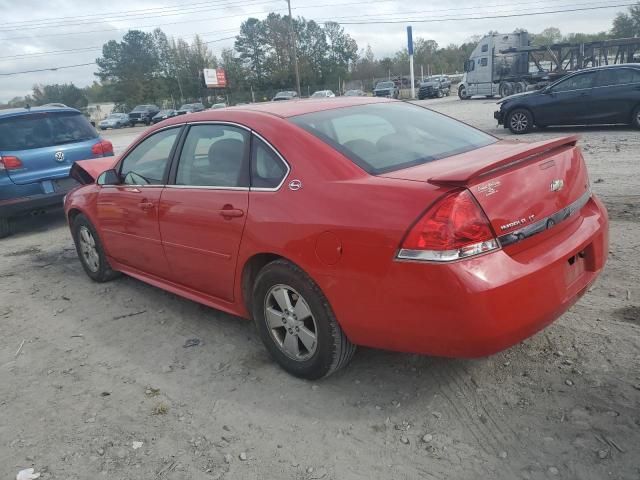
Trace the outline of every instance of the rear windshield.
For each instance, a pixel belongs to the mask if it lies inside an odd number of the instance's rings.
[[[497,141],[496,138],[460,122],[430,110],[407,103],[370,104],[329,110],[291,117],[291,121],[318,137],[342,153],[370,174],[380,174],[434,161],[489,145]]]
[[[99,135],[82,114],[74,112],[43,112],[16,116],[0,119],[0,151],[26,150],[78,142],[93,139]]]

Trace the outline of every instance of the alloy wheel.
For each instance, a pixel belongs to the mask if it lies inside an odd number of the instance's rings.
[[[520,112],[516,112],[511,115],[510,121],[510,125],[513,130],[517,132],[522,132],[526,131],[529,126],[528,124],[529,122],[527,117],[524,113]]]
[[[297,361],[304,361],[312,357],[317,348],[317,341],[318,329],[316,321],[305,299],[294,289],[287,285],[280,284],[272,287],[268,292],[265,298],[264,309],[264,314],[271,336],[280,350],[287,356]]]
[[[94,273],[98,271],[100,266],[100,260],[95,241],[91,231],[84,225],[79,228],[79,243],[81,253],[84,261],[88,268]]]

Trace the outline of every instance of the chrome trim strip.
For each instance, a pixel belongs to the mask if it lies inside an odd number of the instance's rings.
[[[250,187],[239,187],[217,186],[212,186],[184,185],[180,185],[170,184],[165,186],[165,188],[174,189],[193,189],[216,190],[227,190],[248,191]]]
[[[499,236],[498,239],[502,247],[514,244],[549,229],[558,224],[566,220],[584,207],[591,197],[592,193],[589,187],[578,199],[559,211],[533,223],[512,232]]]
[[[250,128],[244,125],[229,121],[221,120],[200,120],[196,121],[186,121],[185,123],[189,125],[213,124],[220,124],[234,126],[240,128],[249,132],[253,132]]]

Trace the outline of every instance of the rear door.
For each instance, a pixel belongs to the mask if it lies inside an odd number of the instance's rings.
[[[640,70],[624,67],[615,67],[599,70],[591,99],[591,106],[586,117],[589,123],[628,123],[632,113],[640,97]]]
[[[160,202],[160,231],[164,248],[169,264],[173,281],[196,291],[227,301],[233,301],[236,263],[249,207],[249,166],[250,132],[238,126],[220,123],[190,125],[176,165],[172,167],[171,182],[163,192]]]
[[[123,180],[123,184],[102,186],[97,199],[97,213],[102,237],[108,254],[119,262],[140,271],[163,278],[169,278],[169,268],[161,242],[158,215],[160,198],[166,182],[170,162],[181,130],[181,126],[161,130],[144,139],[126,154],[119,167],[119,172]]]
[[[592,92],[597,72],[584,72],[569,77],[552,86],[548,92],[538,97],[539,102],[534,109],[535,122],[544,125],[578,125],[588,123],[591,112],[591,104]]]
[[[57,112],[35,112],[0,119],[0,155],[15,156],[21,160],[23,168],[7,171],[13,183],[21,185],[47,180],[62,179],[69,176],[69,170],[74,161],[102,157],[102,153],[93,154],[92,147],[101,140],[96,131],[81,113],[68,110]]]

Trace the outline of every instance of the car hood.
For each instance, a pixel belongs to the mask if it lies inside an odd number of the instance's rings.
[[[112,156],[93,159],[83,160],[74,162],[70,171],[70,176],[82,184],[87,184],[95,182],[95,181],[100,174],[114,167],[119,160],[119,156]]]
[[[521,98],[525,96],[535,95],[539,95],[540,94],[540,90],[534,90],[532,91],[528,91],[511,95],[502,99],[497,102],[497,104],[500,104],[514,99]]]

